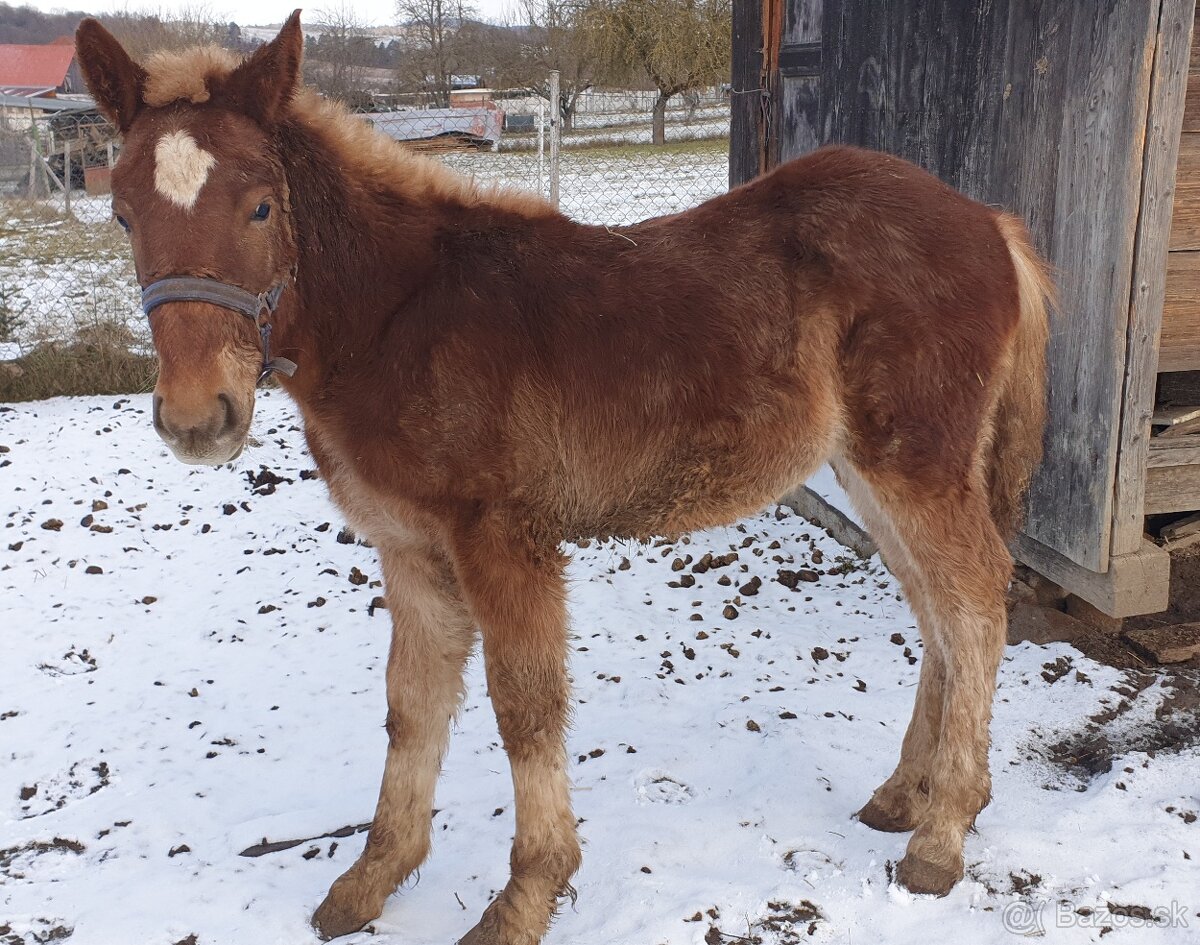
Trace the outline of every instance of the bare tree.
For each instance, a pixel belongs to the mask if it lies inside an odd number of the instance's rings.
[[[509,28],[518,35],[511,62],[505,63],[505,75],[510,83],[548,99],[550,94],[548,77],[549,71],[556,70],[560,73],[560,92],[558,106],[564,130],[572,129],[579,97],[596,83],[599,61],[596,44],[586,37],[585,0],[519,0],[517,12],[508,16]]]
[[[192,3],[169,11],[165,8],[156,13],[134,13],[128,10],[106,14],[106,24],[135,59],[141,59],[158,50],[183,48],[196,45],[223,44],[229,40],[229,25],[218,18],[210,7],[203,3]]]
[[[375,43],[367,33],[367,25],[349,0],[337,0],[332,4],[317,11],[313,24],[319,35],[313,48],[316,55],[305,59],[305,77],[328,97],[348,102],[362,87],[366,63],[364,55]]]
[[[462,53],[464,44],[459,34],[465,21],[476,13],[467,0],[398,0],[397,13],[402,25],[408,27],[410,52],[407,59],[411,68],[419,73],[416,84],[433,92],[439,107],[448,107],[453,76],[465,69]]]
[[[645,74],[659,92],[653,110],[653,140],[655,144],[665,143],[665,107],[672,96],[725,80],[729,77],[731,38],[731,0],[588,0],[586,35],[592,43],[601,64],[614,76]]]

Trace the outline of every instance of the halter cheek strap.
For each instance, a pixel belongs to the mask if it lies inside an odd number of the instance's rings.
[[[147,316],[159,305],[175,301],[198,301],[218,305],[253,319],[259,328],[262,352],[262,368],[257,382],[261,384],[271,373],[278,372],[290,377],[294,375],[298,365],[286,358],[271,358],[270,351],[271,324],[269,316],[275,312],[285,285],[282,281],[263,293],[256,295],[244,289],[213,279],[198,277],[168,277],[156,281],[142,289],[142,309]],[[260,322],[260,316],[265,312],[269,318]]]

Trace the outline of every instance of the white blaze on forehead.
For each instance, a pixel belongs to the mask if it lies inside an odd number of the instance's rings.
[[[155,150],[155,187],[159,193],[183,209],[191,209],[198,197],[216,160],[211,153],[200,148],[193,137],[187,131],[179,130],[164,135],[157,143]]]

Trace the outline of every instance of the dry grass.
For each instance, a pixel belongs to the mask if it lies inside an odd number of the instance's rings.
[[[22,352],[18,359],[0,363],[0,402],[25,401],[65,395],[126,394],[149,390],[153,385],[157,362],[147,351],[147,339],[138,337],[127,322],[129,310],[136,304],[136,290],[126,239],[115,223],[86,224],[41,201],[6,200],[0,208],[0,341],[18,341]]]
[[[125,325],[115,322],[99,322],[80,329],[74,339],[68,342],[43,342],[15,361],[0,363],[0,402],[28,401],[68,395],[103,395],[141,393],[151,390],[155,381],[157,363],[154,357],[136,353],[136,340]]]

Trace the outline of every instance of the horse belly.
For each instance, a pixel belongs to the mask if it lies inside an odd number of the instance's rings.
[[[640,539],[684,533],[731,522],[756,513],[810,477],[834,450],[839,412],[833,404],[781,398],[773,409],[756,411],[757,418],[745,416],[710,423],[689,431],[631,437],[617,448],[598,453],[574,478],[572,509],[575,519],[566,530],[571,538],[599,535]]]

